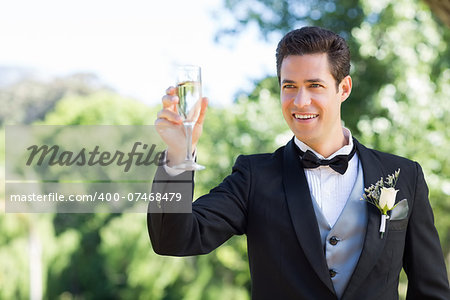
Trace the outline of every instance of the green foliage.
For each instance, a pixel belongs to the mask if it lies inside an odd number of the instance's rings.
[[[79,234],[78,248],[71,253],[67,265],[61,268],[48,267],[48,277],[47,296],[52,299],[62,295],[92,299],[104,298],[112,299],[119,298],[118,288],[125,284],[121,278],[123,270],[123,266],[114,273],[110,272],[110,268],[107,262],[110,258],[103,251],[100,230],[108,226],[109,222],[120,216],[116,214],[59,214],[54,217],[53,222],[57,236],[63,235],[74,230]],[[67,125],[80,125],[101,124],[108,125],[147,124],[152,110],[137,101],[124,98],[109,92],[99,92],[84,96],[70,96],[58,102],[54,111],[48,114],[42,124]],[[122,243],[122,249],[126,249]],[[133,245],[128,243],[128,247]]]
[[[28,258],[28,252],[23,250],[28,248],[27,230],[26,217],[22,215],[4,215],[0,217],[0,225],[2,229],[2,236],[0,242],[0,261],[2,262],[0,265],[0,298],[5,299],[26,299],[29,293],[27,283],[29,282],[28,273],[29,269]]]
[[[377,115],[366,111],[357,124],[362,141],[381,150],[398,154],[418,161],[423,167],[430,190],[430,200],[434,208],[437,226],[445,253],[450,252],[450,220],[448,216],[450,206],[448,202],[450,177],[449,159],[445,154],[450,146],[450,131],[447,125],[450,118],[450,106],[448,99],[450,88],[449,49],[442,37],[449,35],[449,30],[438,26],[427,9],[420,3],[403,0],[404,1],[386,2],[378,8],[380,23],[374,24],[365,21],[360,28],[355,28],[352,32],[355,38],[360,44],[359,52],[364,57],[377,58],[384,66],[385,73],[391,78],[388,83],[384,84],[373,97],[373,105],[383,112]],[[363,7],[365,11],[374,11],[379,4],[366,0]]]
[[[111,92],[100,91],[84,96],[75,95],[68,96],[57,103],[54,110],[48,113],[43,121],[35,124],[56,125],[142,125],[154,123],[150,117],[153,112],[150,108],[135,100],[124,98]]]
[[[96,299],[117,298],[115,287],[117,282],[110,280],[106,261],[107,257],[101,252],[100,229],[106,227],[108,223],[120,215],[84,214],[60,214],[56,215],[46,214],[42,215],[24,214],[7,214],[0,218],[0,224],[2,231],[0,254],[2,258],[0,287],[0,299],[23,299],[28,298],[30,279],[28,275],[30,264],[36,264],[29,255],[34,247],[42,251],[41,255],[42,259],[38,261],[42,268],[42,282],[44,286],[43,291],[47,298],[74,298]],[[53,111],[47,114],[44,120],[38,124],[51,125],[125,124],[147,124],[154,121],[148,115],[154,115],[155,111],[136,101],[124,98],[110,92],[98,92],[86,96],[76,95],[67,96],[56,104]],[[145,229],[145,221],[139,225]]]
[[[8,85],[0,89],[0,126],[6,124],[30,124],[36,121],[43,119],[47,113],[53,110],[55,105],[63,98],[69,95],[87,95],[100,90],[109,90],[105,86],[101,84],[96,76],[92,74],[76,74],[66,77],[53,79],[50,81],[41,80],[30,77],[25,77],[17,82]]]

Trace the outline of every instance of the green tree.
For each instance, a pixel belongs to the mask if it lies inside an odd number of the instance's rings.
[[[105,256],[100,251],[101,238],[99,230],[119,215],[115,214],[6,214],[0,218],[0,224],[2,231],[0,254],[2,258],[0,288],[0,299],[27,299],[30,292],[29,285],[35,281],[42,281],[42,290],[48,299],[73,297],[80,297],[88,299],[99,298],[117,298],[115,291],[115,282],[109,280]],[[90,93],[86,91],[87,96],[71,94],[58,101],[52,111],[47,113],[45,119],[39,124],[52,125],[125,124],[148,124],[149,115],[154,115],[155,111],[136,101],[122,97],[110,92]],[[30,268],[38,265],[42,268],[36,278],[30,278]],[[46,90],[53,95],[55,87],[43,85],[42,89]],[[2,203],[4,198],[4,191],[2,190]],[[4,167],[4,157],[1,165]]]
[[[17,247],[28,248],[27,240],[32,227],[42,251],[43,290],[47,298],[87,298],[198,299],[249,299],[250,281],[246,251],[246,241],[244,237],[235,237],[209,255],[185,258],[161,257],[152,252],[146,228],[146,214],[72,214],[42,215],[8,214],[0,223],[6,230],[0,253],[10,264],[1,265],[2,271],[9,272],[14,265],[14,276],[10,276],[0,290],[0,297],[27,298],[29,281],[28,268],[30,262],[27,257],[14,257]],[[279,103],[271,97],[266,85],[262,84],[255,96],[260,98],[259,102],[252,101],[251,97],[241,96],[232,108],[210,108],[206,121],[204,134],[199,150],[199,160],[208,165],[207,170],[197,173],[196,195],[200,195],[213,187],[230,172],[230,167],[239,153],[264,152],[272,151],[290,138],[280,114],[273,111],[279,111]],[[59,101],[40,124],[54,125],[103,124],[152,124],[160,107],[148,108],[138,102],[110,93],[100,92],[85,96],[68,96]],[[9,224],[23,224],[17,227]]]
[[[106,86],[102,84],[96,76],[92,74],[75,74],[70,76],[52,79],[48,81],[34,78],[30,75],[22,75],[20,80],[6,84],[0,88],[0,127],[4,124],[30,124],[36,121],[43,119],[48,112],[52,111],[59,100],[69,95],[87,95],[100,90],[110,90]],[[0,69],[0,78],[2,74]]]
[[[108,225],[110,221],[118,217],[118,214],[56,214],[53,219],[56,238],[67,232],[74,231],[78,237],[78,247],[72,252],[66,266],[54,268],[52,262],[48,266],[47,274],[48,280],[46,294],[49,299],[67,295],[89,299],[118,299],[117,287],[124,283],[112,280],[107,263],[107,257],[101,250],[101,239],[100,230]],[[140,125],[148,123],[148,117],[151,113],[151,109],[140,103],[108,92],[99,92],[84,96],[69,96],[59,101],[52,112],[47,114],[42,124],[51,125]]]

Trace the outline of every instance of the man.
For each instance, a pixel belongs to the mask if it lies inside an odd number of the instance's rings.
[[[253,299],[398,299],[398,282],[401,269],[408,275],[407,299],[450,299],[450,293],[445,265],[428,198],[428,192],[421,168],[417,163],[392,155],[368,149],[352,138],[350,131],[341,125],[341,103],[349,97],[352,87],[352,81],[349,75],[350,57],[348,46],[342,38],[330,31],[315,27],[305,27],[290,32],[282,38],[277,49],[277,72],[281,89],[281,100],[283,116],[295,136],[287,145],[270,154],[262,154],[238,157],[231,174],[218,186],[192,203],[192,213],[184,214],[148,213],[148,227],[154,251],[160,254],[182,256],[208,253],[236,234],[247,234]],[[167,146],[168,166],[159,169],[156,178],[168,183],[156,190],[170,190],[170,181],[192,178],[192,172],[176,173],[169,167],[184,159],[183,132],[180,118],[176,114],[177,96],[171,87],[163,99],[163,107],[155,124]],[[383,222],[382,212],[374,205],[360,200],[366,189],[380,181],[393,176],[398,169],[402,170],[395,185],[397,193],[394,199],[400,205],[394,209],[391,204]],[[193,143],[194,148],[200,136],[207,103],[204,98],[200,118],[196,125]]]

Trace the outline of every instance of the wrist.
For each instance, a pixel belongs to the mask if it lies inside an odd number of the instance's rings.
[[[168,148],[166,151],[166,165],[170,167],[180,164],[186,160],[186,149],[180,149]],[[196,148],[194,147],[193,149],[192,156],[195,157],[196,153]]]
[[[166,165],[170,167],[180,164],[183,160],[184,161],[186,155],[184,151],[182,149],[178,149],[168,148],[166,152]]]

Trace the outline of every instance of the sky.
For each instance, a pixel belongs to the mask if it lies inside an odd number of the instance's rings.
[[[223,0],[161,1],[145,0],[110,1],[102,0],[38,0],[3,1],[0,11],[0,67],[19,67],[30,69],[43,76],[64,76],[79,72],[90,72],[96,74],[102,82],[110,86],[123,95],[132,97],[149,104],[159,103],[166,88],[175,84],[174,71],[177,64],[196,64],[202,66],[203,95],[209,96],[211,105],[224,106],[229,105],[238,91],[250,92],[254,81],[269,75],[275,75],[275,50],[277,41],[266,42],[259,34],[256,28],[251,28],[234,38],[228,38],[220,43],[213,42],[216,32],[222,27],[232,23],[231,15],[222,8]]]

